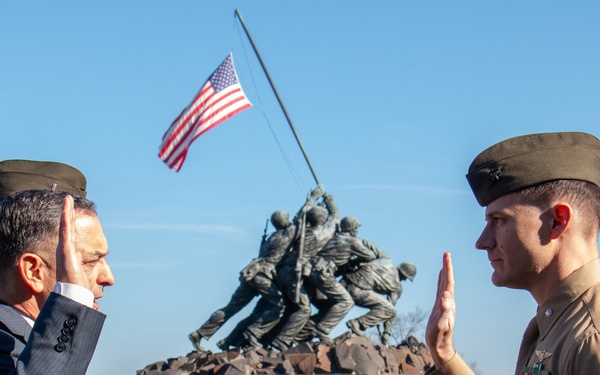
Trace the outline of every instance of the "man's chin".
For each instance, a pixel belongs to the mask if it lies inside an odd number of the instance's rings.
[[[523,283],[516,282],[515,278],[507,278],[509,277],[498,275],[495,271],[492,275],[491,280],[493,285],[497,287],[503,287],[511,289],[524,289]]]
[[[502,276],[497,273],[495,270],[491,277],[492,284],[495,286],[500,287],[505,287],[506,285],[506,281]]]

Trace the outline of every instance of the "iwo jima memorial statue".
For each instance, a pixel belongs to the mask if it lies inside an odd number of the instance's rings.
[[[387,254],[373,243],[357,236],[361,223],[354,215],[342,218],[332,196],[324,190],[319,180],[238,10],[234,13],[240,21],[278,100],[317,184],[292,220],[287,212],[279,210],[272,213],[270,222],[275,231],[267,235],[269,219],[265,228],[258,254],[239,274],[239,285],[225,306],[216,310],[199,328],[187,335],[195,350],[186,356],[158,362],[138,371],[138,375],[171,374],[270,374],[325,373],[387,374],[422,373],[431,365],[431,359],[425,346],[412,337],[395,348],[388,346],[396,310],[395,305],[402,292],[401,281],[414,279],[417,271],[414,263],[404,262],[396,266]],[[233,110],[222,112],[219,120],[204,121],[198,104],[205,87],[174,122],[163,138],[159,157],[176,172],[180,169],[190,144],[198,136],[233,115],[250,106],[239,85],[231,54],[208,79],[207,85],[219,95],[219,90],[227,90],[234,86],[241,96]],[[202,340],[209,340],[232,317],[253,301],[257,296],[258,300],[251,314],[238,322],[234,329],[215,344],[223,353],[213,353],[202,348]],[[363,315],[345,322],[348,332],[332,340],[329,335],[355,305],[369,310]],[[370,327],[377,327],[381,344],[376,344],[364,334]],[[182,131],[189,133],[188,140],[177,140],[182,124],[191,127]]]

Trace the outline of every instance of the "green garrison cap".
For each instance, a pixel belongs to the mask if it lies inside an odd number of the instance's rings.
[[[590,134],[577,132],[562,132],[560,133],[546,133],[526,135],[507,139],[490,147],[479,154],[471,164],[466,177],[479,204],[484,207],[496,199],[509,193],[516,192],[541,183],[556,180],[580,180],[592,183],[600,187],[600,141]]]
[[[86,195],[86,178],[79,170],[63,163],[43,161],[17,160],[0,161],[0,200],[13,193],[18,191],[29,190],[52,190],[67,192],[85,197]]]

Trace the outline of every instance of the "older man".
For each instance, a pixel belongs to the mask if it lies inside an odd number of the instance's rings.
[[[488,148],[476,157],[470,166],[467,178],[479,204],[486,207],[485,216],[487,223],[476,243],[476,248],[486,251],[493,270],[492,279],[493,285],[527,290],[538,304],[537,313],[525,331],[518,356],[515,374],[577,375],[597,373],[600,363],[600,263],[598,257],[598,237],[600,225],[600,141],[592,135],[583,133],[543,133],[511,138]],[[455,320],[454,281],[450,254],[446,253],[439,279],[437,298],[428,324],[426,336],[435,364],[434,374],[473,374],[454,349],[452,338]]]
[[[108,247],[93,203],[85,198],[85,177],[76,169],[60,163],[11,160],[0,163],[0,374],[84,374],[92,357],[106,315],[97,311],[104,287],[113,285],[114,279],[106,260]],[[45,189],[20,191],[26,189]]]

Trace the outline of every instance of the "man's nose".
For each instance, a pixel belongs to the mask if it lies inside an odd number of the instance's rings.
[[[477,240],[475,244],[475,247],[479,250],[490,250],[494,248],[495,246],[495,241],[493,236],[492,235],[491,230],[489,230],[487,226],[482,230],[482,232]]]
[[[100,274],[98,280],[98,284],[101,285],[106,286],[110,286],[114,285],[115,281],[114,276],[109,265],[107,264],[106,264],[103,270]]]

